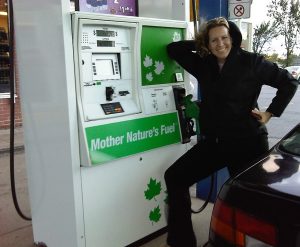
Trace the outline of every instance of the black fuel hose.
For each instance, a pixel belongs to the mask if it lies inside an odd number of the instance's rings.
[[[10,81],[10,176],[12,196],[14,205],[19,216],[25,220],[31,221],[31,218],[24,215],[20,208],[17,197],[15,182],[15,178],[14,147],[15,138],[14,140],[15,133],[14,131],[15,121],[15,84],[14,49],[14,30],[13,9],[13,5],[12,0],[8,0],[8,23],[9,51]]]

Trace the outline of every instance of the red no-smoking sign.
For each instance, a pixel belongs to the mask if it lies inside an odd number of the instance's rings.
[[[250,18],[250,16],[251,0],[229,0],[228,3],[228,9],[229,19],[237,19],[246,18]]]
[[[234,14],[236,17],[240,17],[244,15],[245,11],[245,9],[243,5],[236,5],[234,8]]]

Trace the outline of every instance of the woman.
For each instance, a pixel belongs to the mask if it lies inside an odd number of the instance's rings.
[[[200,128],[201,136],[199,142],[166,170],[165,177],[169,202],[167,246],[178,247],[196,247],[196,240],[191,221],[191,202],[189,192],[190,186],[226,166],[232,176],[245,169],[269,149],[267,131],[265,125],[272,116],[280,116],[292,98],[296,91],[298,83],[286,70],[281,69],[275,64],[267,61],[260,55],[248,52],[240,48],[242,39],[241,32],[234,23],[228,21],[224,18],[220,17],[207,22],[201,32],[197,35],[195,40],[173,42],[166,47],[170,57],[175,60],[188,72],[198,80],[201,94],[200,121]],[[257,100],[263,85],[268,85],[277,89],[277,93],[265,112],[258,110]]]

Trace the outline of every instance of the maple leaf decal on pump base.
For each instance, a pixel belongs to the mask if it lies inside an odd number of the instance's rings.
[[[156,182],[156,179],[154,179],[150,178],[150,182],[147,184],[148,188],[144,193],[146,199],[150,200],[154,198],[155,202],[156,201],[155,196],[159,195],[161,191],[161,184],[160,182]]]

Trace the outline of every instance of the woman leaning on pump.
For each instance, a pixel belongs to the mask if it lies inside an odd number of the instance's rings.
[[[189,193],[189,187],[200,180],[205,178],[223,167],[227,167],[231,176],[236,174],[245,169],[269,149],[268,142],[268,133],[265,125],[272,116],[279,117],[287,106],[297,90],[298,82],[285,70],[280,68],[274,63],[267,61],[261,55],[243,50],[241,46],[242,36],[240,31],[236,25],[222,17],[206,21],[194,40],[187,40],[170,43],[167,47],[167,54],[198,80],[201,95],[200,122],[201,136],[199,142],[169,167],[165,173],[165,180],[168,192],[169,205],[168,220],[168,234],[166,246],[177,247],[193,247],[197,246],[191,218],[191,201]],[[263,84],[278,89],[266,111],[260,111],[257,102]]]

